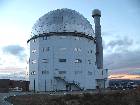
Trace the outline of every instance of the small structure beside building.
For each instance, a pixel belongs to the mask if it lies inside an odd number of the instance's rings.
[[[0,93],[3,92],[16,91],[20,91],[24,92],[29,91],[29,81],[20,80],[16,80],[4,79],[0,79]]]
[[[0,93],[3,92],[9,92],[9,88],[10,80],[8,79],[0,79]]]

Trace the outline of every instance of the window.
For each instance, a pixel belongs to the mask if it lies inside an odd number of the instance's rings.
[[[83,72],[81,71],[75,71],[75,74],[81,74]]]
[[[81,48],[74,48],[74,51],[80,52],[81,50]]]
[[[56,71],[60,69],[55,68]]]
[[[32,60],[32,64],[37,63],[37,61],[36,60]]]
[[[76,37],[75,40],[80,40],[80,38],[78,37]]]
[[[67,72],[65,71],[59,71],[59,74],[65,74]]]
[[[89,50],[88,53],[93,53],[93,51],[91,50]]]
[[[83,61],[80,59],[75,59],[74,63],[81,63]]]
[[[95,65],[97,65],[97,62],[95,62]]]
[[[36,49],[34,49],[33,48],[32,53],[35,53],[36,51]]]
[[[103,69],[102,71],[102,76],[103,74]]]
[[[91,60],[88,60],[88,63],[91,64]]]
[[[43,40],[47,40],[47,36],[43,36]]]
[[[35,75],[36,73],[37,72],[33,71],[32,70],[31,75]]]
[[[48,48],[42,48],[42,51],[45,52],[49,51],[50,49],[50,47],[46,47]]]
[[[49,71],[45,70],[41,72],[43,73],[41,74],[49,74]]]
[[[108,69],[105,69],[107,74],[108,70]]]
[[[42,63],[48,63],[48,60],[46,59],[42,59]]]
[[[91,53],[94,51],[90,50],[90,54]]]
[[[36,42],[36,39],[33,39],[33,42]]]
[[[66,62],[66,59],[59,59],[59,62]]]
[[[88,75],[92,75],[92,72],[88,71]]]

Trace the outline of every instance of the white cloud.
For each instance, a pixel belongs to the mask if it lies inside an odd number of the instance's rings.
[[[22,47],[18,45],[9,45],[4,47],[3,48],[3,53],[8,54],[14,55],[15,56],[21,61],[25,61],[26,60],[26,56],[28,55],[26,55],[24,47]]]

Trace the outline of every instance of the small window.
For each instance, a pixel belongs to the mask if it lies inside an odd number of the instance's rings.
[[[59,74],[66,74],[66,71],[59,71]]]
[[[32,60],[32,64],[37,63],[37,61],[36,60]]]
[[[95,65],[97,65],[97,62],[95,62]]]
[[[92,72],[88,71],[88,75],[92,75]]]
[[[36,51],[36,49],[34,49],[33,48],[32,53],[35,53]]]
[[[88,60],[88,63],[91,64],[91,60]]]
[[[75,74],[81,74],[83,72],[81,71],[75,71]]]
[[[60,69],[55,68],[56,72],[57,71]]]
[[[103,74],[103,69],[102,71],[102,76]]]
[[[31,75],[35,75],[36,73],[37,72],[33,71],[32,70]]]
[[[74,63],[81,63],[83,61],[80,59],[75,59]]]
[[[108,71],[108,69],[106,69],[106,74]]]
[[[91,50],[89,50],[88,53],[93,53],[93,51]]]
[[[91,53],[94,51],[90,50],[90,54]]]
[[[47,36],[43,36],[43,40],[47,40]]]
[[[75,37],[75,40],[80,40],[80,38],[79,37]]]
[[[49,74],[49,71],[44,70],[43,72],[42,70],[42,74]]]
[[[45,52],[49,51],[50,49],[50,47],[46,47],[48,48],[42,48],[42,51]]]
[[[33,39],[33,42],[36,42],[36,39]]]
[[[79,52],[81,51],[81,48],[74,48],[74,51]]]
[[[66,62],[66,59],[59,59],[59,62]]]
[[[42,59],[42,63],[48,63],[48,60],[46,59]]]

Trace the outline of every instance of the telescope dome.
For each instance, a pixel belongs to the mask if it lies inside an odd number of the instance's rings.
[[[43,16],[39,18],[35,24],[34,25],[32,29],[31,36],[33,36],[46,33],[57,32],[73,32],[84,33],[86,35],[93,36],[94,34],[92,26],[88,20],[82,15],[78,12],[74,11],[76,10],[66,9],[67,8],[63,9],[59,9],[49,12]]]

